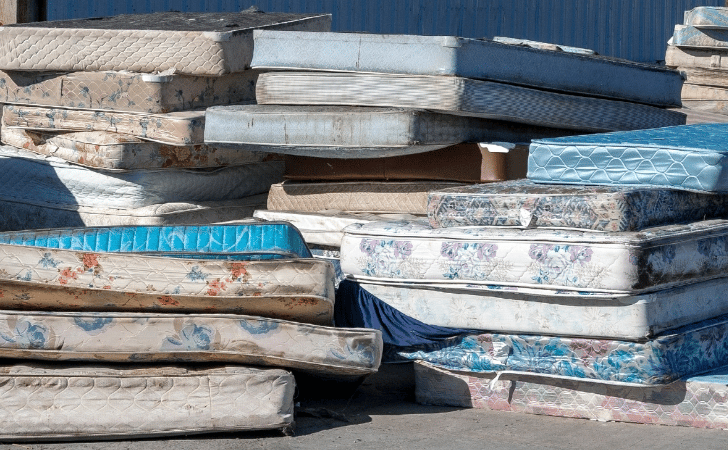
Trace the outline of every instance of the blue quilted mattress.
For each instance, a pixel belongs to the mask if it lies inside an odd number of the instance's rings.
[[[542,183],[643,186],[657,186],[704,192],[728,192],[728,178],[724,172],[728,169],[728,149],[725,142],[728,137],[728,124],[699,124],[634,131],[607,133],[559,138],[534,140],[530,146],[527,177],[534,181]]]

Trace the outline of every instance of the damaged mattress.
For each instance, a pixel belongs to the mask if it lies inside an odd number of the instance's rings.
[[[132,136],[111,132],[97,131],[65,133],[34,131],[19,128],[1,127],[0,132],[0,139],[5,144],[31,151],[39,154],[57,157],[70,162],[88,167],[110,170],[121,170],[167,168],[201,168],[248,164],[261,162],[269,155],[259,152],[250,152],[237,148],[220,148],[203,144],[188,146],[178,146],[143,140]]]
[[[723,7],[703,6],[701,7],[697,7],[684,12],[684,24],[707,29],[718,29],[728,27],[728,8]]]
[[[284,169],[282,161],[273,161],[211,169],[141,169],[119,172],[112,172],[79,166],[58,158],[40,155],[24,150],[8,146],[0,146],[0,170],[4,175],[0,181],[0,200],[33,205],[66,208],[82,207],[120,209],[129,209],[173,202],[199,202],[233,200],[267,192],[271,184],[281,181]]]
[[[341,267],[346,275],[359,281],[385,281],[416,284],[433,283],[456,287],[475,285],[485,288],[490,285],[539,288],[585,292],[630,294],[653,291],[723,276],[728,266],[728,220],[712,220],[649,228],[635,232],[609,232],[599,233],[577,230],[525,229],[510,227],[478,227],[432,228],[426,219],[409,221],[375,222],[350,225],[345,229],[341,244]]]
[[[728,408],[724,400],[728,395],[728,368],[720,368],[704,374],[685,378],[665,386],[648,386],[642,387],[595,384],[589,381],[553,379],[536,376],[504,374],[496,380],[494,374],[476,374],[443,369],[424,362],[414,363],[415,379],[415,395],[417,403],[442,406],[456,406],[595,420],[721,429],[728,429]]]
[[[424,109],[445,113],[523,123],[540,126],[572,129],[582,131],[613,131],[663,127],[685,124],[685,116],[678,112],[651,106],[607,99],[570,95],[495,82],[448,76],[424,76],[396,74],[298,72],[270,72],[261,75],[256,86],[257,104],[364,106]]]
[[[369,158],[404,155],[426,152],[465,142],[501,142],[526,143],[535,138],[575,134],[573,130],[549,128],[479,118],[451,115],[413,109],[338,106],[234,105],[210,107],[206,112],[204,132],[205,143],[216,145],[244,145],[244,149],[293,155],[335,158]]]
[[[122,439],[221,432],[234,432],[260,430],[286,430],[293,425],[293,402],[296,384],[292,374],[280,369],[259,369],[237,366],[157,366],[141,365],[127,366],[28,363],[0,366],[0,383],[3,387],[3,400],[0,412],[1,419],[0,440],[8,442],[48,440]]]
[[[674,45],[668,45],[665,56],[665,64],[670,67],[691,68],[714,69],[723,70],[728,69],[728,48],[700,48],[678,47]]]
[[[0,70],[46,71],[117,71],[122,70],[143,73],[155,73],[170,70],[179,74],[213,76],[242,71],[249,67],[253,51],[253,30],[257,28],[308,31],[330,31],[331,15],[317,14],[263,13],[259,11],[246,11],[235,13],[189,13],[171,11],[148,14],[119,15],[111,17],[25,23],[5,27],[0,30],[0,46],[3,50],[0,59]]]
[[[393,73],[423,75],[446,75],[489,80],[590,96],[618,99],[659,106],[679,106],[682,79],[678,73],[658,66],[568,51],[552,44],[548,50],[520,42],[516,45],[485,39],[470,39],[446,36],[384,35],[357,33],[293,32],[284,33],[271,30],[254,31],[255,50],[251,66],[255,68],[278,69],[306,69],[335,71]]]
[[[267,209],[274,211],[316,212],[330,210],[346,212],[389,213],[398,213],[420,215],[427,215],[427,200],[428,190],[459,186],[460,183],[412,181],[386,182],[388,181],[370,182],[363,181],[355,182],[325,182],[311,183],[283,181],[285,182],[271,185],[268,197]]]
[[[255,86],[259,71],[248,70],[243,72],[214,77],[207,77],[173,74],[149,74],[115,71],[91,72],[52,72],[0,71],[0,103],[20,104],[68,108],[156,113],[203,109],[209,106],[230,104],[255,100]]]
[[[649,227],[708,219],[728,217],[728,197],[723,194],[700,193],[670,189],[615,186],[555,185],[537,184],[529,180],[516,180],[499,183],[471,185],[430,191],[428,201],[428,215],[431,227],[438,228],[469,226],[506,226],[527,228],[569,228],[600,231],[635,231]]]
[[[57,131],[96,131],[120,133],[130,135],[140,139],[158,142],[164,144],[182,146],[204,144],[205,110],[175,112],[162,114],[133,113],[110,111],[77,110],[19,105],[5,105],[3,109],[2,127],[13,127],[34,130]]]
[[[704,29],[692,26],[682,25],[676,25],[670,44],[679,47],[716,49],[717,48],[728,49],[728,29],[724,28],[720,29]]]
[[[229,363],[287,368],[328,376],[352,379],[377,372],[381,360],[382,350],[381,331],[370,329],[335,328],[247,315],[213,314],[128,313],[42,312],[0,311],[0,357],[22,359],[137,363],[144,362],[167,363]]]
[[[330,324],[333,311],[333,268],[326,262],[314,259],[297,230],[286,223],[249,223],[236,225],[84,228],[0,233],[0,308],[128,311],[211,312],[255,314],[321,324]]]
[[[530,147],[528,166],[528,178],[539,183],[650,186],[656,186],[705,192],[728,192],[728,178],[724,174],[728,165],[728,152],[725,146],[725,138],[728,133],[728,124],[700,124],[645,130],[619,132],[549,139],[538,139],[533,141]]]

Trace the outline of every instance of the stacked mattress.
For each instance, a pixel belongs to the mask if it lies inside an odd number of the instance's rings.
[[[684,23],[675,26],[674,34],[668,43],[665,59],[667,65],[681,71],[686,79],[682,89],[682,102],[685,107],[700,110],[725,114],[728,113],[728,80],[725,63],[721,61],[728,53],[728,7],[698,7],[685,12]]]
[[[204,144],[205,107],[254,102],[258,71],[248,70],[252,56],[252,29],[261,28],[325,31],[330,27],[330,15],[267,14],[253,11],[239,13],[163,13],[13,25],[0,31],[0,41],[7,50],[0,61],[0,103],[4,104],[0,140],[9,147],[2,147],[3,172],[8,175],[0,200],[6,213],[0,221],[0,230],[79,226],[184,223],[210,223],[250,217],[253,210],[265,204],[258,195],[266,193],[270,185],[282,180],[284,162],[240,148],[212,146]]]
[[[695,125],[536,140],[530,146],[528,179],[431,190],[428,196],[427,219],[352,224],[345,229],[341,247],[341,268],[346,277],[337,294],[336,322],[379,326],[385,333],[386,361],[417,360],[417,398],[424,403],[472,406],[568,416],[696,426],[725,427],[725,414],[711,415],[698,410],[687,419],[670,415],[691,408],[693,393],[712,383],[699,377],[728,365],[728,347],[725,341],[728,307],[725,299],[728,229],[721,143],[728,129],[721,125]],[[559,398],[556,404],[539,398]],[[631,414],[631,408],[647,412]]]

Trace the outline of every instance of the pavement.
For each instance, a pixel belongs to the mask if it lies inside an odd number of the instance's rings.
[[[537,449],[593,449],[604,450],[627,449],[728,449],[728,430],[713,430],[666,426],[591,421],[508,412],[419,405],[414,400],[414,376],[412,364],[384,365],[378,373],[366,379],[361,385],[336,393],[326,386],[302,386],[297,400],[295,432],[289,437],[279,432],[219,434],[167,438],[101,442],[41,443],[22,442],[0,445],[1,450],[59,450],[75,449],[144,450],[309,449],[313,450],[352,449],[443,449],[451,450],[496,449],[532,450]]]

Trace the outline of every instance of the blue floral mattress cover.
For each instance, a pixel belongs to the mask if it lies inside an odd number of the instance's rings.
[[[529,151],[527,178],[540,183],[650,186],[657,186],[705,192],[728,192],[728,177],[724,174],[728,168],[728,149],[724,146],[728,132],[728,124],[697,124],[653,129],[534,140],[531,144]]]
[[[511,371],[543,374],[552,376],[644,385],[665,384],[713,370],[728,364],[728,316],[724,315],[669,331],[642,343],[613,340],[530,335],[512,335],[489,333],[462,336],[445,342],[417,347],[389,348],[384,360],[420,360],[451,370],[481,372]]]
[[[431,190],[428,199],[428,217],[431,227],[440,228],[463,226],[504,226],[548,228],[569,228],[599,231],[637,231],[648,227],[715,218],[724,218],[728,216],[728,197],[723,194],[699,193],[665,188],[614,186],[558,185],[539,184],[526,179],[501,182],[471,185]]]
[[[476,227],[432,228],[426,219],[407,221],[376,222],[349,225],[345,230],[341,245],[341,268],[348,277],[360,281],[450,285],[454,287],[471,285],[486,286],[522,287],[590,292],[635,293],[647,292],[724,276],[728,263],[728,220],[711,220],[650,228],[636,232],[597,232],[557,229],[520,229],[512,227]]]

